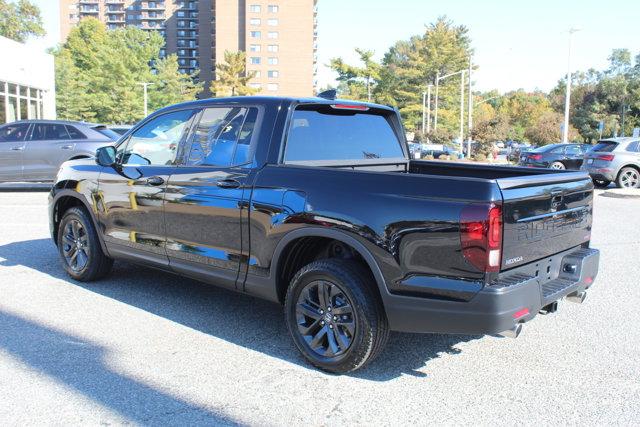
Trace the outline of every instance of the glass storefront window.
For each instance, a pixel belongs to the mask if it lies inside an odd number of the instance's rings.
[[[6,98],[4,95],[0,95],[0,125],[5,123],[7,122],[6,117]]]
[[[20,98],[20,120],[26,120],[28,117],[28,110],[27,99]]]
[[[35,88],[0,81],[0,124],[9,123],[17,120],[40,119],[44,118],[43,111],[43,91]]]
[[[15,97],[8,97],[8,105],[6,121],[7,123],[15,121],[18,119],[18,99]]]

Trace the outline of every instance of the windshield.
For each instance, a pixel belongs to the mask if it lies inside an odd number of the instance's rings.
[[[589,151],[598,152],[611,152],[616,148],[618,144],[616,142],[610,141],[600,141]]]
[[[553,144],[555,145],[547,145],[536,148],[532,150],[529,151],[537,153],[542,153],[546,152],[555,148],[561,148],[561,146],[557,145]]]
[[[286,162],[382,159],[392,159],[404,158],[404,154],[398,137],[393,128],[391,120],[395,117],[393,113],[385,111],[357,111],[337,109],[327,105],[323,106],[304,107],[296,109],[293,114],[289,134],[286,143],[284,161]]]

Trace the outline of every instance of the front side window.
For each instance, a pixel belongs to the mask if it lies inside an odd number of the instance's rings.
[[[241,165],[249,162],[251,158],[251,142],[258,113],[258,108],[220,107],[205,109],[191,139],[189,155],[187,161],[188,166],[213,166],[224,167]]]
[[[631,152],[640,152],[640,141],[635,141],[633,142],[632,142],[627,146],[626,151]]]
[[[124,165],[174,165],[176,158],[177,149],[187,129],[187,126],[194,114],[195,110],[180,110],[159,116],[146,123],[132,134],[127,143],[122,145],[122,150],[118,150],[118,161]]]
[[[581,154],[581,150],[580,150],[579,146],[573,145],[566,147],[566,152],[565,150],[566,155],[573,156],[580,154]]]
[[[11,124],[4,126],[0,129],[0,142],[11,142],[24,141],[29,128],[29,124],[25,123],[21,123],[17,124]]]
[[[71,139],[66,129],[65,125],[59,124],[42,124],[36,123],[33,130],[30,138],[32,141],[57,140],[66,140]]]
[[[400,142],[395,132],[392,124],[393,114],[385,111],[357,111],[337,109],[329,105],[298,107],[293,114],[290,128],[286,143],[284,158],[285,162],[332,161],[378,159],[396,159],[404,157]]]

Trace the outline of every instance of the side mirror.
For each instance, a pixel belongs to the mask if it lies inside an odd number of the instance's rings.
[[[115,164],[116,160],[116,148],[112,146],[106,146],[96,149],[96,155],[95,159],[97,164],[101,166],[107,167],[111,167]]]

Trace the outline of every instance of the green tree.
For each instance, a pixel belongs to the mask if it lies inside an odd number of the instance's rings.
[[[202,83],[195,83],[193,77],[179,72],[179,65],[176,55],[169,55],[168,57],[158,60],[155,64],[156,73],[152,80],[153,86],[150,87],[149,98],[149,106],[153,111],[173,104],[190,100],[195,99],[197,94],[202,90]]]
[[[427,84],[433,84],[438,73],[441,76],[468,68],[470,56],[472,52],[468,29],[464,26],[458,26],[446,17],[440,17],[433,23],[428,25],[423,35],[411,37],[409,40],[396,43],[385,55],[383,60],[380,81],[375,90],[375,99],[388,101],[399,108],[407,128],[414,129],[421,126],[422,94],[426,89]],[[460,76],[441,80],[439,90],[439,125],[454,133],[459,125]]]
[[[216,80],[212,81],[210,89],[218,97],[222,96],[251,95],[257,93],[258,89],[250,87],[249,83],[255,76],[254,72],[246,73],[246,53],[242,51],[234,52],[225,51],[224,56],[224,63],[216,65]]]
[[[539,146],[561,142],[562,137],[561,130],[561,125],[563,124],[564,118],[562,114],[553,111],[551,112],[546,112],[538,118],[534,126],[527,129],[525,136],[527,140],[534,144]],[[569,131],[569,139],[574,140],[577,136],[576,129],[570,126]]]
[[[160,108],[171,103],[194,98],[199,85],[194,84],[189,76],[179,74],[175,58],[160,59],[159,54],[165,40],[156,32],[149,32],[131,26],[120,29],[108,31],[104,25],[95,19],[87,18],[82,20],[78,26],[73,29],[65,43],[55,51],[58,116],[65,119],[95,121],[107,123],[132,123],[141,119],[144,113],[142,82],[154,83],[150,91],[150,109]]]
[[[473,127],[472,134],[472,139],[478,143],[474,156],[480,154],[486,158],[492,154],[493,148],[493,143],[499,141],[503,141],[507,138],[509,131],[509,127],[508,119],[503,116],[497,116],[493,118],[479,122]]]
[[[381,65],[373,59],[374,51],[356,48],[355,50],[358,54],[361,62],[364,66],[353,66],[345,63],[342,58],[333,58],[330,62],[330,67],[338,73],[337,81],[344,84],[341,87],[341,97],[353,99],[358,99],[372,101],[373,91],[380,78],[381,70]]]
[[[0,35],[20,42],[24,42],[31,36],[40,37],[46,34],[42,21],[40,9],[28,0],[20,0],[16,3],[9,3],[5,0],[0,0]]]

